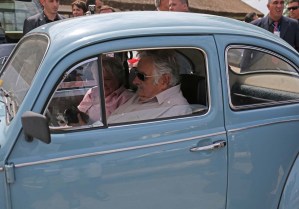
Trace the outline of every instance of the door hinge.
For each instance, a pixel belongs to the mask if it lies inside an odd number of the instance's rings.
[[[12,163],[9,164],[7,164],[6,163],[5,168],[6,181],[9,185],[10,184],[14,183],[15,179],[14,168],[14,164]]]

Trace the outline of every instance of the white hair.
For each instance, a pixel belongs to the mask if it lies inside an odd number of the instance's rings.
[[[170,76],[170,80],[169,85],[170,87],[174,86],[178,84],[180,79],[179,74],[179,66],[175,55],[175,51],[171,49],[162,49],[160,50],[155,50],[141,51],[139,54],[139,58],[141,59],[145,57],[148,57],[152,59],[154,67],[154,70],[153,74],[158,76],[154,77],[154,82],[156,85],[163,74],[169,74]]]

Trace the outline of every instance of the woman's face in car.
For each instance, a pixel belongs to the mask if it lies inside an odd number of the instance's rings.
[[[120,87],[120,83],[117,77],[115,76],[114,75],[111,70],[104,68],[103,74],[104,78],[104,82],[105,96],[106,97],[108,96]]]

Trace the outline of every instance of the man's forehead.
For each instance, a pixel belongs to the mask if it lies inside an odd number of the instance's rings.
[[[138,65],[138,67],[152,64],[153,62],[152,58],[148,56],[144,56],[146,57],[143,57],[139,60]]]
[[[276,4],[281,3],[279,4],[284,4],[284,0],[271,0],[271,3]]]
[[[50,3],[54,2],[58,2],[59,4],[60,0],[40,0],[41,4],[43,2],[50,2]]]

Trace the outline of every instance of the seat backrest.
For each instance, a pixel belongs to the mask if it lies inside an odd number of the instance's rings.
[[[193,74],[181,74],[181,89],[184,96],[190,104],[200,104],[206,106],[207,104],[207,99],[206,84],[206,80],[204,77]]]

